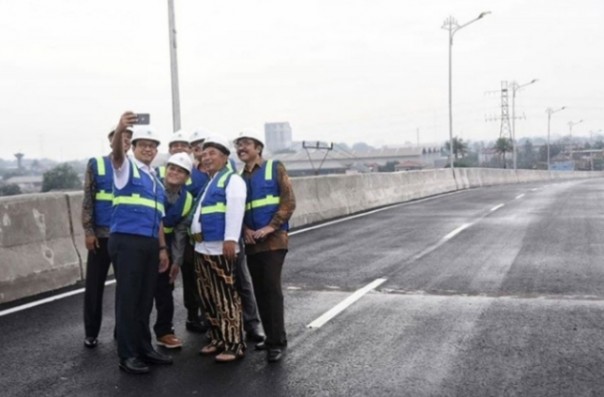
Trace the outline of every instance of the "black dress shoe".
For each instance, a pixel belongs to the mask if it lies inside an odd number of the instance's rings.
[[[121,359],[119,363],[119,368],[124,371],[131,374],[144,374],[149,373],[150,369],[144,362],[139,359],[135,357],[125,359]]]
[[[161,365],[169,365],[173,364],[173,360],[171,356],[165,355],[153,350],[153,351],[147,353],[142,356],[141,358],[144,362],[148,364]]]
[[[260,332],[257,327],[253,327],[255,328],[252,328],[246,332],[246,338],[251,341],[254,342],[263,342],[265,339],[265,335]]]
[[[209,328],[209,326],[205,323],[198,321],[193,321],[187,320],[186,323],[186,329],[191,332],[204,334]]]
[[[98,342],[97,338],[93,337],[86,337],[84,341],[84,343],[85,347],[90,348],[94,348],[97,346]]]
[[[269,348],[267,354],[267,360],[272,363],[277,362],[281,360],[283,354],[281,349],[271,348]]]
[[[267,350],[268,348],[268,347],[265,342],[266,341],[263,341],[256,344],[255,345],[255,350],[261,351],[262,350]]]

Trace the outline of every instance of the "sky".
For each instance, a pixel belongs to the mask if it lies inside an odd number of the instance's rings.
[[[468,141],[493,141],[499,137],[501,125],[501,81],[537,82],[516,91],[516,138],[547,135],[547,108],[568,107],[552,116],[552,136],[569,135],[569,122],[584,121],[572,127],[573,136],[588,136],[604,129],[604,3],[600,0],[227,0],[216,1],[174,0],[175,8],[182,129],[189,132],[201,127],[231,138],[244,127],[262,131],[266,122],[290,122],[294,140],[345,142],[351,144],[362,141],[374,146],[414,143],[442,143],[448,139],[448,32],[441,27],[450,15],[462,25],[487,10],[492,13],[458,31],[453,38],[453,134]],[[108,151],[106,135],[125,110],[151,114],[151,125],[166,141],[173,131],[167,0],[0,0],[0,158],[11,159],[18,150],[30,158],[45,157],[61,161],[87,158]]]

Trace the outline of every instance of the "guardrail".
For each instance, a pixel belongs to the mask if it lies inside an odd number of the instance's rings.
[[[24,195],[0,198],[0,304],[73,285],[85,279],[85,263],[87,254],[84,244],[84,233],[80,220],[83,193],[48,193]],[[604,177],[604,172],[573,172],[461,168],[454,171],[443,169],[389,173],[378,173],[351,175],[334,175],[296,178],[292,179],[297,202],[297,209],[290,223],[292,227],[299,227],[387,205],[459,190],[493,185],[564,179]]]

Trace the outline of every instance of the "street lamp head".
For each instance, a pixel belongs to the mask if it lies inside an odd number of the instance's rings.
[[[534,79],[528,84],[532,84],[537,82],[538,80],[539,79]]]
[[[491,13],[490,11],[484,11],[486,12],[481,12],[478,17],[478,19],[480,19],[487,15]]]

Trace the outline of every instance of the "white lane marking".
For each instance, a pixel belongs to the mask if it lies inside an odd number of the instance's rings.
[[[525,196],[524,192],[523,194],[519,194],[519,195],[514,198],[516,199],[520,199],[524,197]]]
[[[319,328],[344,310],[359,299],[368,292],[374,289],[386,281],[385,277],[375,280],[369,284],[362,288],[356,291],[351,295],[335,306],[331,309],[326,312],[314,321],[307,325],[307,328]]]
[[[457,228],[448,234],[443,238],[444,241],[448,240],[452,238],[456,235],[458,234],[465,229],[472,225],[471,223],[466,223]]]
[[[47,298],[25,304],[8,309],[0,311],[0,317],[16,312],[24,310],[54,301],[81,293],[85,291],[84,287],[76,290],[67,292],[57,295],[51,296]],[[110,280],[105,283],[105,286],[113,284],[117,281],[115,280]]]
[[[540,190],[537,188],[534,188],[530,189],[530,191],[534,192]]]
[[[407,205],[420,203],[437,199],[462,192],[463,191],[454,191],[452,192],[445,193],[430,197],[399,203],[383,207],[373,210],[354,215],[350,215],[333,221],[326,222],[313,226],[291,232],[287,233],[291,236],[336,224],[350,220],[362,217],[387,210]]]
[[[493,212],[504,206],[504,204],[502,203],[490,209],[490,212]]]

